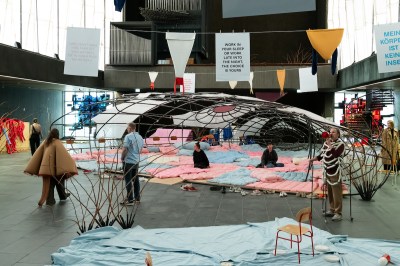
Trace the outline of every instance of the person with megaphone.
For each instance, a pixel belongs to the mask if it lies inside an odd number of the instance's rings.
[[[328,198],[330,206],[330,211],[325,211],[324,216],[327,217],[332,217],[332,221],[338,221],[342,220],[342,201],[343,195],[341,177],[341,165],[345,148],[344,143],[340,139],[340,130],[334,126],[330,130],[329,134],[321,134],[327,137],[321,150],[318,156],[310,159],[310,163],[317,160],[322,161],[324,170],[324,175],[327,186]]]

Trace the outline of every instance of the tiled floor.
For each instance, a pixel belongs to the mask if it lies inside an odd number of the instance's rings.
[[[41,190],[41,179],[23,174],[23,170],[30,157],[30,153],[19,153],[11,155],[0,154],[0,265],[40,265],[51,264],[50,254],[56,251],[59,247],[68,245],[72,238],[76,237],[78,228],[73,221],[75,216],[71,200],[59,202],[53,207],[44,207],[39,210],[36,206]],[[265,194],[258,196],[243,196],[239,193],[225,193],[210,191],[209,186],[201,185],[195,185],[199,190],[195,192],[182,191],[179,184],[173,185],[165,185],[148,183],[144,190],[141,203],[137,211],[135,223],[145,228],[205,226],[218,225],[240,224],[248,222],[260,222],[273,220],[277,217],[289,217],[293,218],[298,210],[311,204],[310,199],[300,198],[292,195],[281,199],[278,194]],[[362,201],[359,196],[353,196],[351,202],[353,223],[350,218],[350,197],[344,198],[344,219],[340,222],[325,221],[321,216],[322,200],[312,200],[314,225],[321,229],[326,230],[334,234],[344,234],[354,237],[400,240],[400,236],[397,232],[400,224],[399,204],[400,200],[400,190],[389,181],[376,194],[371,202]]]

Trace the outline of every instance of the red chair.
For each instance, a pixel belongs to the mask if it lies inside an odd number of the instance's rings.
[[[297,243],[298,253],[298,260],[300,265],[300,244],[303,240],[302,236],[306,236],[311,238],[312,250],[313,257],[314,255],[313,233],[312,224],[312,212],[310,207],[301,209],[296,216],[297,225],[290,224],[279,227],[276,236],[276,242],[274,254],[276,256],[277,245],[278,243],[278,239],[282,239],[290,241],[292,249],[292,242]],[[278,235],[282,232],[290,234],[290,238],[280,236]],[[306,222],[309,221],[309,227],[304,226],[303,222]],[[293,239],[293,236],[296,236],[297,241]]]

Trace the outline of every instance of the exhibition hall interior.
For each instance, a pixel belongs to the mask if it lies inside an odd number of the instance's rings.
[[[400,111],[399,0],[346,1],[342,0],[127,0],[0,0],[0,264],[23,266],[52,265],[235,265],[400,265],[400,238],[398,234],[400,189],[398,184]]]

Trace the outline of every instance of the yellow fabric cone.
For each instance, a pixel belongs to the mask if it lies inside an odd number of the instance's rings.
[[[337,29],[333,29],[311,30],[307,30],[307,35],[313,48],[326,60],[329,60],[337,47],[341,42],[344,30],[342,27]]]
[[[281,96],[284,95],[284,91],[285,77],[285,69],[281,70],[277,70],[277,75],[278,81],[280,88],[280,94]]]

